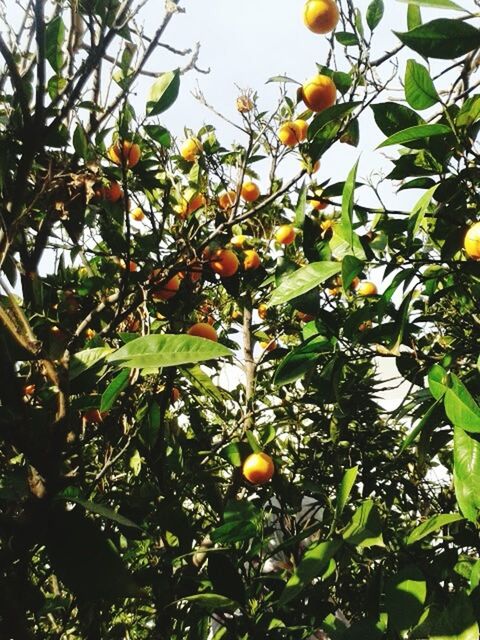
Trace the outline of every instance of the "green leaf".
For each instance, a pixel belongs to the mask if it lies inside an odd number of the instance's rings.
[[[155,334],[137,338],[123,346],[109,356],[108,362],[121,367],[135,368],[176,366],[186,364],[232,356],[233,352],[225,346],[207,339],[188,335]]]
[[[410,31],[422,24],[422,20],[421,11],[420,7],[410,2],[409,1],[407,12],[407,27],[409,31]]]
[[[320,543],[308,549],[295,571],[288,581],[279,599],[278,604],[282,606],[289,602],[300,594],[311,582],[315,578],[322,575],[328,567],[331,560],[342,545],[342,540],[332,540]]]
[[[456,375],[450,373],[451,387],[447,389],[444,397],[445,409],[447,415],[449,419],[455,426],[460,427],[466,431],[476,433],[480,433],[480,408],[465,386]]]
[[[238,608],[238,603],[222,595],[211,593],[202,593],[182,598],[181,601],[187,601],[210,611],[230,609],[233,608]]]
[[[335,519],[338,520],[342,514],[345,507],[349,499],[351,491],[355,483],[358,473],[358,467],[356,466],[346,470],[344,474],[337,490],[337,495],[335,511]]]
[[[333,345],[330,339],[320,335],[316,335],[291,351],[280,363],[274,375],[273,383],[277,386],[282,386],[293,382],[303,377],[315,364],[319,359],[322,354],[333,350]]]
[[[113,406],[115,402],[121,393],[128,385],[130,373],[128,369],[125,369],[118,374],[109,384],[103,393],[101,399],[100,412],[108,412]]]
[[[426,124],[412,127],[396,133],[391,136],[377,146],[377,149],[398,144],[404,144],[438,135],[445,135],[451,133],[451,129],[447,125],[439,124]]]
[[[404,85],[405,89],[405,96],[408,103],[412,108],[420,110],[431,107],[439,101],[439,97],[429,73],[428,69],[423,65],[410,58],[407,62]]]
[[[438,8],[442,9],[464,11],[461,6],[451,0],[397,0],[397,2],[407,3],[410,5],[419,7],[422,6],[432,8]]]
[[[208,554],[208,576],[211,582],[214,592],[241,604],[245,604],[246,597],[244,584],[237,567],[232,561],[226,553],[220,553],[217,552]]]
[[[201,367],[197,365],[193,365],[191,366],[181,368],[182,373],[197,390],[197,391],[203,395],[210,396],[215,402],[223,403],[228,395],[226,391],[217,387],[212,381],[211,377],[201,369]]]
[[[241,441],[236,442],[231,442],[224,447],[219,451],[219,455],[225,459],[231,464],[236,467],[241,467],[245,458],[253,451],[248,443]]]
[[[90,368],[102,362],[108,355],[112,353],[112,349],[104,347],[98,347],[78,352],[71,358],[69,366],[69,379],[73,380]]]
[[[58,498],[69,502],[73,502],[80,505],[90,512],[95,513],[122,526],[136,529],[142,531],[143,529],[138,525],[129,519],[123,516],[109,507],[103,504],[84,499],[79,496],[74,494],[67,488],[63,493],[58,495]]]
[[[411,127],[420,125],[425,123],[422,117],[410,108],[403,105],[391,102],[371,105],[375,121],[380,130],[387,136],[391,136],[396,133]]]
[[[364,267],[364,263],[356,257],[351,255],[345,255],[342,261],[342,283],[344,291],[348,290],[354,279],[356,277],[362,272]]]
[[[353,232],[352,227],[352,223],[354,200],[355,188],[358,165],[358,159],[350,171],[344,185],[342,196],[342,203],[341,220],[343,229],[351,235]]]
[[[439,398],[430,406],[422,418],[419,422],[411,431],[403,441],[399,451],[399,456],[414,442],[417,437],[430,422],[433,415],[435,415],[437,410],[441,403],[441,398]]]
[[[171,148],[171,136],[169,131],[164,127],[160,125],[145,125],[144,129],[148,136],[157,142],[162,146],[166,148]]]
[[[178,70],[167,72],[161,75],[154,83],[151,87],[148,95],[146,111],[148,116],[153,116],[162,113],[171,107],[178,97],[180,85],[180,75]]]
[[[343,532],[343,539],[348,543],[359,548],[367,548],[373,546],[385,546],[383,540],[381,528],[381,522],[377,508],[372,499],[367,499],[361,505],[355,512],[350,523]]]
[[[73,145],[76,152],[83,160],[87,159],[88,151],[88,143],[85,131],[81,123],[79,123],[76,128],[73,135]]]
[[[401,570],[386,582],[385,591],[385,607],[388,614],[388,623],[390,627],[401,633],[406,631],[415,625],[419,620],[422,613],[426,598],[427,592],[426,582],[423,573],[414,565],[408,565]]]
[[[439,182],[438,184],[434,185],[424,193],[414,207],[411,214],[409,222],[409,232],[414,238],[422,224],[434,194],[440,184]]]
[[[424,538],[432,533],[445,526],[465,519],[459,514],[453,514],[438,514],[431,517],[414,529],[409,535],[406,541],[407,545],[413,544]]]
[[[477,122],[480,117],[480,96],[476,95],[469,98],[465,101],[457,115],[455,119],[456,125],[459,127],[468,127]]]
[[[471,601],[464,592],[453,594],[447,607],[437,619],[434,625],[433,633],[429,636],[429,640],[477,640],[480,636],[480,631]]]
[[[408,47],[427,58],[454,59],[480,47],[480,31],[465,21],[441,18],[421,25],[408,32],[395,32],[398,38]]]
[[[258,532],[261,525],[262,517],[261,513],[253,503],[249,502],[237,502],[228,502],[225,510],[223,520],[223,524],[218,527],[212,532],[211,537],[214,543],[230,544],[235,542],[244,541],[254,537]]]
[[[347,47],[350,46],[358,46],[359,42],[357,37],[355,33],[346,32],[342,32],[336,31],[334,35],[337,41],[342,45]]]
[[[280,305],[306,293],[324,282],[341,271],[341,263],[325,261],[312,263],[301,268],[283,277],[278,287],[274,290],[270,301],[270,305]]]
[[[64,56],[63,56],[65,32],[65,26],[61,17],[56,15],[46,26],[45,33],[46,53],[46,57],[53,70],[58,73],[64,64]]]
[[[381,20],[384,14],[384,4],[383,0],[372,0],[367,9],[366,18],[367,23],[370,30],[373,31],[377,27]]]
[[[343,222],[334,225],[332,238],[329,243],[332,254],[337,260],[343,260],[344,257],[348,255],[355,257],[360,260],[365,261],[366,257],[365,252],[358,236],[352,229],[350,224],[347,222],[345,226]]]
[[[300,82],[285,75],[277,75],[270,78],[266,81],[266,84],[271,83],[293,83],[298,85],[302,84]]]
[[[294,227],[298,228],[303,228],[305,216],[308,186],[304,183],[301,188],[298,197],[297,203],[295,209]]]
[[[316,138],[322,137],[323,139],[322,131],[326,126],[332,123],[337,123],[336,133],[340,130],[342,123],[346,116],[351,114],[358,105],[362,104],[359,102],[350,102],[348,103],[337,104],[326,109],[315,116],[309,125],[308,130],[308,139],[314,142]]]
[[[430,370],[428,376],[429,389],[433,397],[437,400],[441,399],[445,394],[450,384],[449,379],[449,375],[445,369],[440,365],[435,363]]]
[[[476,523],[478,511],[480,507],[480,443],[477,436],[469,434],[460,427],[454,426],[454,470],[453,474],[455,493],[460,510],[465,517],[472,522]]]

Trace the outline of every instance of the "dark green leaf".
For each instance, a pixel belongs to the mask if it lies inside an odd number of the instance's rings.
[[[381,148],[393,145],[400,144],[404,145],[404,144],[438,135],[443,135],[451,133],[451,130],[449,126],[441,124],[427,124],[411,127],[409,128],[394,134],[380,144],[377,148]]]
[[[347,291],[355,278],[362,272],[364,267],[364,263],[360,260],[354,256],[350,255],[345,255],[342,261],[342,284],[345,292]]]
[[[366,18],[367,23],[371,31],[372,31],[377,27],[381,20],[384,14],[384,4],[383,0],[372,0],[367,9]]]
[[[108,412],[113,406],[115,402],[121,393],[128,385],[130,373],[128,369],[122,371],[111,381],[102,395],[100,408],[100,412]]]
[[[434,624],[433,633],[429,636],[429,640],[477,640],[480,636],[480,631],[471,601],[465,592],[461,592],[453,594],[447,607],[440,616],[437,616]]]
[[[99,515],[122,526],[139,530],[142,530],[142,528],[129,519],[123,516],[109,507],[103,504],[94,502],[80,497],[67,489],[63,493],[58,495],[58,498],[69,502],[73,502],[82,506],[88,511]]]
[[[389,627],[401,633],[406,631],[412,627],[418,622],[423,611],[427,593],[426,581],[421,571],[414,565],[408,565],[387,581],[385,588],[385,605],[388,615],[388,621]]]
[[[337,494],[335,512],[335,518],[338,520],[342,514],[345,507],[349,499],[351,491],[355,483],[358,473],[358,467],[356,466],[346,470],[344,474],[337,490]]]
[[[420,115],[406,106],[391,102],[375,104],[371,106],[374,114],[374,118],[377,125],[386,136],[390,136],[405,129],[423,124],[425,122]]]
[[[348,543],[359,548],[367,548],[373,546],[384,546],[381,522],[378,511],[372,499],[368,499],[363,502],[354,513],[350,523],[343,532],[343,539]]]
[[[407,3],[413,6],[422,6],[430,8],[438,8],[442,9],[464,11],[464,9],[452,0],[396,0],[399,2]]]
[[[65,32],[65,26],[61,17],[62,16],[56,16],[48,23],[45,30],[46,50],[46,58],[55,72],[58,73],[64,64],[64,56],[63,56]]]
[[[480,508],[480,443],[477,435],[471,435],[459,427],[455,426],[454,429],[454,473],[453,473],[455,492],[458,504],[463,515],[469,520],[473,522],[477,522],[478,509]]]
[[[165,73],[156,80],[150,89],[147,101],[147,116],[159,115],[171,107],[176,100],[178,96],[180,85],[180,75],[178,70]]]
[[[407,46],[425,57],[429,57],[450,60],[461,56],[480,47],[480,31],[465,21],[441,18],[419,26],[408,32],[395,32],[401,41]]]
[[[282,360],[275,373],[273,381],[275,385],[280,386],[291,383],[303,377],[315,364],[319,359],[322,354],[333,350],[333,344],[329,339],[323,336],[317,335],[312,338],[293,350]]]
[[[347,32],[336,31],[335,36],[336,40],[343,46],[357,46],[359,43],[356,34]]]
[[[87,159],[88,149],[88,143],[84,128],[80,122],[75,129],[73,136],[73,145],[76,152],[79,156],[85,160]]]

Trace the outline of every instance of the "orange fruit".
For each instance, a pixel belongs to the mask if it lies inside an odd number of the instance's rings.
[[[198,282],[201,278],[203,269],[201,262],[197,259],[189,260],[187,267],[188,267],[187,272],[191,282],[194,283]],[[185,278],[185,272],[180,272],[178,276],[182,279]]]
[[[132,272],[136,272],[138,267],[138,265],[132,260],[130,260],[128,264],[129,271]]]
[[[180,399],[181,395],[180,391],[177,387],[173,387],[172,386],[170,399],[172,404],[177,402]]]
[[[339,10],[334,0],[307,0],[304,9],[303,16],[304,22],[308,29],[317,34],[327,34],[334,30],[339,20]]]
[[[102,198],[110,202],[115,203],[123,197],[123,191],[120,185],[117,181],[110,181],[108,185],[102,187],[100,192]]]
[[[141,156],[141,151],[139,145],[130,141],[124,140],[122,143],[118,141],[109,148],[108,153],[109,158],[116,164],[119,165],[123,163],[130,168],[135,166],[139,161]]]
[[[28,384],[30,385],[25,385],[22,390],[23,391],[23,395],[30,396],[34,394],[36,389],[36,385],[34,384]]]
[[[278,136],[282,143],[286,146],[292,147],[305,139],[306,135],[306,130],[304,126],[308,124],[302,120],[297,120],[295,121],[285,121],[280,127],[278,131]]]
[[[321,221],[320,226],[322,230],[324,232],[329,230],[333,228],[334,224],[334,221],[330,219],[325,220]]]
[[[96,334],[95,330],[91,328],[87,328],[85,332],[85,335],[86,339],[90,340],[94,338]]]
[[[267,454],[263,452],[255,453],[248,456],[244,462],[242,468],[243,477],[252,484],[264,484],[272,478],[275,470],[274,464],[272,458]]]
[[[230,208],[235,204],[237,197],[237,193],[231,190],[222,193],[218,199],[218,203],[221,209],[226,210]]]
[[[268,341],[260,341],[260,344],[261,348],[269,352],[272,351],[277,348],[278,344],[275,340],[270,340]]]
[[[151,291],[152,298],[167,301],[176,295],[180,287],[181,281],[179,274],[176,274],[167,281],[161,276],[161,270],[157,269],[152,272],[150,279],[154,286]]]
[[[371,320],[367,320],[367,321],[360,323],[359,327],[358,325],[358,330],[361,332],[365,331],[370,328],[371,328],[372,324],[372,322]]]
[[[257,310],[259,317],[263,320],[265,320],[267,318],[268,312],[268,306],[264,303],[260,303]]]
[[[194,193],[189,197],[183,197],[180,205],[176,206],[175,209],[181,218],[184,218],[190,215],[206,204],[206,200],[204,194]]]
[[[239,309],[236,309],[232,311],[231,315],[231,319],[235,321],[240,320],[241,320],[242,316],[243,318],[242,313]]]
[[[243,264],[244,270],[256,270],[261,264],[260,258],[255,250],[251,249],[244,250],[244,259]]]
[[[82,417],[83,417],[84,421],[89,423],[96,424],[102,423],[104,419],[108,414],[108,412],[100,412],[99,409],[91,408],[84,413]]]
[[[201,153],[203,151],[203,147],[200,141],[196,138],[188,138],[181,147],[180,152],[181,156],[188,162],[194,162]]]
[[[298,311],[296,314],[296,316],[299,321],[307,323],[315,319],[314,315]]]
[[[304,120],[302,119],[298,119],[292,122],[293,125],[296,129],[298,138],[300,142],[304,141],[306,139],[308,130],[308,123]]]
[[[207,339],[216,342],[218,341],[218,336],[216,330],[207,322],[200,322],[191,326],[187,332],[190,335]]]
[[[295,231],[293,225],[282,225],[275,231],[275,237],[276,241],[280,244],[287,245],[291,244],[295,238]]]
[[[313,200],[309,200],[309,203],[312,208],[318,211],[324,210],[328,206],[328,202],[324,200],[318,199],[311,199]]]
[[[365,280],[358,283],[356,289],[356,293],[363,297],[373,296],[378,294],[378,290],[375,284],[370,281]]]
[[[239,267],[239,261],[235,253],[228,249],[217,249],[210,258],[210,265],[213,271],[223,277],[231,277],[236,273]]]
[[[334,105],[336,101],[336,87],[332,79],[326,75],[318,74],[305,82],[301,90],[302,99],[307,107],[314,112],[320,112]]]
[[[241,190],[241,196],[245,201],[249,202],[253,202],[259,198],[260,194],[260,190],[258,186],[253,182],[249,181],[244,183]]]
[[[145,215],[143,211],[140,207],[137,207],[130,211],[130,215],[133,220],[137,221],[141,221],[144,219]]]
[[[464,239],[464,248],[467,255],[471,258],[475,260],[480,260],[480,222],[477,222],[470,227],[467,232]]]

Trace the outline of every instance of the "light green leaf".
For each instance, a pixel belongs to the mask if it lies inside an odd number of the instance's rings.
[[[283,304],[313,289],[341,271],[341,263],[325,261],[312,263],[297,270],[290,274],[283,277],[279,285],[273,292],[270,302],[271,306]]]
[[[311,582],[315,578],[320,576],[328,569],[330,561],[341,546],[342,540],[331,540],[320,543],[308,549],[295,571],[288,581],[279,599],[279,606],[285,605],[300,594]]]
[[[460,514],[438,514],[431,517],[414,529],[409,535],[406,541],[407,545],[413,544],[415,543],[441,528],[449,524],[460,521],[464,519]]]
[[[415,625],[419,620],[422,613],[426,598],[427,592],[426,581],[421,571],[414,565],[408,565],[401,570],[386,582],[385,593],[385,607],[388,614],[388,622],[390,627],[401,633],[406,631]]]
[[[433,397],[437,400],[442,399],[450,385],[449,379],[449,375],[445,369],[440,365],[435,363],[430,370],[428,376],[429,389]]]
[[[344,185],[342,196],[342,206],[341,217],[342,227],[349,237],[353,235],[352,223],[355,187],[358,164],[358,159],[350,171]]]
[[[407,128],[394,134],[388,138],[377,147],[376,149],[399,144],[403,145],[415,141],[428,138],[439,135],[444,135],[451,133],[451,129],[447,125],[439,124],[426,124],[424,125],[419,125]]]
[[[76,378],[90,368],[98,364],[114,351],[110,348],[104,347],[98,347],[96,348],[88,349],[77,353],[71,358],[69,368],[69,379],[72,380]]]
[[[57,74],[64,65],[64,56],[63,56],[65,32],[65,26],[61,16],[58,15],[51,20],[46,26],[45,32],[46,52],[46,57],[52,68]]]
[[[355,483],[358,473],[358,467],[356,466],[346,470],[344,474],[337,490],[337,498],[335,512],[335,517],[337,521],[340,517],[349,499],[351,491]]]
[[[148,95],[146,108],[148,116],[158,115],[171,107],[178,97],[180,85],[180,75],[178,70],[165,73],[158,78],[151,87]]]
[[[303,228],[305,217],[307,194],[308,189],[306,184],[304,183],[301,188],[298,197],[297,203],[295,209],[294,227],[298,228]]]
[[[454,471],[453,475],[456,498],[461,511],[466,518],[472,522],[477,523],[478,510],[480,507],[480,443],[477,436],[471,435],[459,427],[454,426]]]
[[[431,107],[439,101],[439,97],[429,73],[428,69],[423,65],[410,58],[407,62],[404,85],[405,91],[405,96],[408,103],[412,108],[419,110],[425,109]]]
[[[451,0],[397,0],[397,2],[407,3],[413,6],[422,6],[432,8],[437,8],[451,10],[464,11],[461,6]]]
[[[480,433],[480,408],[465,386],[454,373],[450,374],[451,383],[451,387],[447,389],[444,397],[445,409],[447,415],[449,419],[454,425],[463,429],[469,432]]]
[[[381,522],[377,508],[372,500],[368,499],[363,502],[355,512],[350,523],[343,532],[343,539],[348,543],[359,548],[367,548],[373,546],[385,546],[383,540],[381,529]]]
[[[218,403],[223,403],[228,395],[228,393],[222,389],[219,389],[212,381],[211,377],[201,369],[201,367],[197,365],[186,367],[181,368],[182,373],[197,390],[201,394],[209,396]]]
[[[438,183],[426,191],[417,202],[412,210],[411,216],[409,222],[409,231],[411,227],[411,234],[415,237],[422,224],[434,194],[439,185]]]
[[[350,224],[347,223],[345,227],[343,223],[333,225],[333,234],[329,244],[333,256],[338,260],[342,260],[345,256],[350,255],[364,261],[366,260],[365,252],[358,236],[352,229]]]
[[[233,356],[233,352],[225,346],[207,339],[188,335],[157,334],[140,337],[126,344],[109,356],[108,362],[121,367],[135,368],[176,366],[186,364]]]
[[[345,292],[348,290],[354,279],[356,277],[362,272],[364,267],[364,263],[356,257],[351,255],[345,255],[342,261],[342,285]]]
[[[210,611],[221,609],[221,610],[234,608],[238,608],[238,603],[222,595],[211,593],[203,593],[185,597],[180,600],[190,602]]]
[[[421,11],[420,7],[408,1],[407,18],[407,27],[409,31],[414,29],[422,24],[422,20]]]

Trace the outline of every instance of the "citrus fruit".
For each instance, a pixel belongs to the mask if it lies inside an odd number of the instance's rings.
[[[275,469],[272,458],[267,454],[263,452],[253,453],[247,457],[243,464],[242,473],[246,480],[253,484],[263,484],[269,481],[273,476]]]
[[[125,140],[122,142],[118,141],[109,148],[108,153],[109,158],[117,165],[122,165],[123,163],[130,168],[135,166],[139,162],[141,155],[141,151],[139,145],[130,141]]]
[[[356,288],[356,293],[362,297],[366,297],[370,296],[377,295],[378,291],[376,286],[373,282],[366,280],[359,282]]]
[[[203,147],[200,141],[196,138],[188,138],[181,147],[180,152],[181,156],[188,162],[194,162],[203,150]]]
[[[326,75],[318,74],[305,82],[301,89],[302,98],[306,106],[314,112],[320,112],[334,105],[336,101],[336,88],[332,79]]]
[[[304,22],[308,29],[317,34],[326,34],[332,31],[336,26],[339,20],[339,10],[334,0],[307,0],[305,5],[303,14]]]
[[[295,238],[295,231],[293,225],[282,225],[275,231],[275,237],[276,241],[280,244],[287,245],[291,244]]]
[[[187,332],[188,334],[193,336],[200,337],[216,342],[218,341],[217,333],[213,326],[206,322],[200,322],[191,326]]]
[[[251,249],[244,250],[244,260],[243,262],[244,270],[256,270],[261,264],[260,258],[255,250]]]
[[[253,202],[258,199],[260,195],[260,191],[259,187],[255,183],[250,181],[251,182],[245,182],[242,187],[241,192],[241,197],[247,202]]]
[[[480,260],[480,222],[477,222],[470,227],[467,232],[465,236],[464,243],[464,248],[467,255],[471,258],[476,260]]]
[[[231,277],[236,273],[239,267],[239,261],[235,253],[228,249],[217,249],[212,255],[210,259],[210,265],[213,271],[223,277]]]

